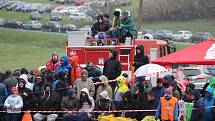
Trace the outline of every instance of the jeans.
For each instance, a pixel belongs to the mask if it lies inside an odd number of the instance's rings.
[[[19,118],[18,120],[20,113],[7,113],[6,116],[6,121],[19,121]]]

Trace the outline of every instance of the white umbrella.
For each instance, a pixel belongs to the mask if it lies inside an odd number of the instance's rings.
[[[135,71],[134,75],[137,77],[143,76],[147,76],[147,77],[151,75],[156,73],[161,72],[167,71],[168,70],[164,67],[157,64],[148,64],[144,65],[140,67]]]

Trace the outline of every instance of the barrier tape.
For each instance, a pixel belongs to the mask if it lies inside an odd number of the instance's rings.
[[[128,112],[154,112],[158,110],[120,110],[106,111],[37,111],[33,110],[35,111],[27,110],[29,111],[20,111],[22,112],[26,112],[41,113],[81,113],[85,112],[92,113],[112,113],[125,112],[123,113]],[[197,110],[197,108],[182,108],[178,109],[179,111],[184,109]],[[207,109],[208,108],[215,108],[215,106],[210,106],[206,107],[203,107]],[[0,113],[6,112],[8,111],[0,111]]]

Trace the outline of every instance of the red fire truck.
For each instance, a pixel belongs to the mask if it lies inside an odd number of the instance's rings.
[[[76,37],[70,33],[68,33],[68,38],[66,44],[67,55],[70,57],[71,56],[75,54],[79,56],[79,63],[81,64],[85,64],[89,61],[91,61],[96,65],[100,66],[101,68],[104,64],[104,61],[109,58],[110,54],[110,49],[116,49],[118,52],[118,57],[121,63],[122,67],[122,71],[130,75],[132,72],[132,67],[131,62],[133,62],[134,61],[135,49],[137,45],[142,45],[144,46],[145,54],[148,55],[150,61],[154,60],[158,58],[166,55],[174,51],[175,51],[175,49],[169,46],[168,42],[164,40],[147,39],[143,40],[144,39],[138,39],[132,40],[132,45],[131,40],[127,39],[126,41],[131,41],[124,45],[110,45],[100,46],[92,45],[94,46],[89,46],[88,41],[89,43],[89,39],[83,38],[81,38],[85,40],[84,44],[80,45],[78,40],[73,39]]]

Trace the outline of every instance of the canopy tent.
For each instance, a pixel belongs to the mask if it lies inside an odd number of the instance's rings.
[[[166,65],[164,66],[175,64],[187,64],[204,65],[215,65],[215,38],[211,39],[209,39],[203,42],[193,45],[190,46],[181,50],[163,57],[157,59],[151,62],[153,63],[161,65]]]

